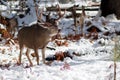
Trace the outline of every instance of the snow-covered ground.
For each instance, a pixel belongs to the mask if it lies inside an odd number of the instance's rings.
[[[19,51],[18,47],[14,45],[9,46],[1,46],[0,63],[1,63],[0,70],[0,79],[3,80],[113,80],[114,70],[113,55],[112,51],[113,47],[112,42],[107,42],[112,44],[109,45],[101,46],[97,44],[96,45],[96,41],[92,43],[88,40],[84,39],[81,39],[77,42],[69,42],[69,44],[66,48],[65,46],[57,47],[51,43],[48,44],[48,45],[53,47],[57,50],[52,50],[46,49],[46,56],[52,55],[59,51],[69,51],[70,53],[75,52],[80,54],[84,54],[86,55],[78,56],[73,56],[73,59],[68,58],[68,57],[63,60],[65,61],[53,61],[50,65],[46,65],[41,62],[43,61],[40,61],[40,65],[36,65],[36,63],[35,58],[31,57],[32,61],[33,61],[34,65],[33,67],[27,67],[29,64],[25,54],[23,54],[22,61],[22,65],[18,66],[17,64],[16,66],[17,58],[18,60]],[[117,62],[117,80],[119,80],[120,78],[119,73],[120,75],[120,62]],[[41,59],[41,50],[39,50],[39,53]]]
[[[93,40],[92,38],[86,38],[82,37],[78,40],[75,41],[67,40],[67,45],[59,46],[54,42],[56,41],[49,42],[47,46],[54,48],[56,50],[51,50],[47,48],[45,52],[46,57],[51,56],[57,53],[58,52],[66,52],[66,51],[74,57],[72,59],[68,57],[64,58],[64,61],[56,61],[58,60],[53,61],[50,65],[46,65],[42,63],[41,58],[42,60],[41,50],[39,50],[40,64],[38,65],[36,64],[36,60],[35,58],[31,56],[30,58],[31,58],[34,65],[33,67],[29,67],[29,63],[25,54],[23,54],[22,59],[22,63],[23,64],[19,65],[16,64],[18,60],[19,52],[19,48],[18,44],[12,45],[14,44],[9,44],[5,45],[4,42],[5,44],[4,40],[0,42],[0,80],[113,80],[114,76],[114,64],[113,60],[114,56],[114,52],[113,52],[115,41],[114,43],[115,36],[113,33],[116,31],[120,31],[120,25],[119,27],[120,21],[118,20],[111,20],[106,19],[103,17],[99,17],[98,19],[94,19],[86,18],[85,20],[84,33],[87,33],[87,28],[93,25],[102,31],[97,35],[99,36],[97,40]],[[73,23],[73,19],[69,19],[63,18],[58,22],[60,23],[58,27],[61,31],[60,33],[62,37],[64,37],[70,34],[74,34],[75,33],[73,29],[74,29]],[[32,10],[29,12],[34,14],[24,16],[26,17],[22,19],[18,19],[20,26],[22,23],[22,21],[25,21],[25,24],[29,24],[34,21],[36,20],[36,18],[33,7],[32,6]],[[115,64],[117,64],[116,71],[117,75],[116,76],[116,80],[120,80],[120,63],[119,61]],[[105,36],[102,34],[108,31],[110,33],[112,33],[108,36]],[[32,0],[28,0],[29,5],[27,6],[30,6],[32,2]],[[89,21],[91,22],[91,25],[86,26]],[[80,56],[73,55],[73,53],[76,53]],[[80,27],[78,25],[78,31],[80,31]],[[7,8],[5,7],[1,6],[3,7],[1,8]],[[32,49],[31,52],[32,53],[33,53]],[[26,51],[26,49],[23,50]]]

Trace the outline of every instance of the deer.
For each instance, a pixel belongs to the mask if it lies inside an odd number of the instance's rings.
[[[19,30],[18,34],[18,38],[20,50],[19,61],[18,63],[21,64],[21,60],[22,52],[24,48],[25,45],[27,48],[26,55],[29,61],[30,65],[30,66],[34,66],[33,65],[30,59],[29,55],[30,49],[33,49],[35,53],[37,59],[37,63],[39,66],[39,59],[38,50],[39,48],[42,49],[42,59],[44,64],[45,62],[45,50],[46,46],[50,40],[52,36],[55,36],[53,35],[57,34],[57,27],[52,26],[48,28],[49,27],[45,28],[45,26],[38,24],[34,24],[34,25],[23,27],[23,28]]]
[[[44,64],[46,64],[45,59],[45,50],[47,45],[52,37],[53,36],[57,34],[58,33],[58,29],[56,25],[56,24],[49,23],[49,24],[45,22],[43,23],[41,23],[37,22],[37,23],[30,26],[23,27],[23,28],[18,31],[18,40],[19,42],[20,52],[18,60],[18,64],[21,64],[21,61],[22,53],[25,46],[27,48],[26,53],[26,55],[30,64],[30,66],[33,66],[33,64],[29,56],[30,50],[31,49],[33,49],[34,50],[37,63],[38,66],[39,64],[39,58],[38,49],[41,49],[42,56],[42,60]],[[39,19],[40,19],[38,15],[37,13],[38,20]],[[37,9],[36,11],[38,11]]]
[[[15,33],[18,28],[17,29],[18,24],[17,19],[13,17],[14,18],[8,19],[7,18],[8,24],[6,28],[9,33],[14,37]]]
[[[6,29],[11,36],[12,37],[13,37],[17,28],[18,24],[17,19],[16,20],[15,15],[13,18],[9,18],[5,17],[0,14],[0,23],[6,26]]]
[[[79,23],[81,29],[81,33],[83,37],[84,35],[83,31],[85,18],[86,17],[85,10],[85,6],[82,6],[82,12],[80,16]]]

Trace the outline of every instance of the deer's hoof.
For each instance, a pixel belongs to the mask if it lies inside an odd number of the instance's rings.
[[[20,64],[21,66],[21,62],[17,62],[18,67]]]

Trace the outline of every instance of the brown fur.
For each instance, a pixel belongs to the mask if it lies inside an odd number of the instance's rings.
[[[52,35],[57,34],[57,28],[52,26],[53,27],[45,28],[40,26],[42,25],[36,24],[33,25],[29,27],[23,27],[18,33],[18,39],[20,48],[20,52],[19,59],[18,63],[21,64],[21,60],[22,52],[24,45],[27,47],[26,55],[29,61],[31,66],[33,65],[29,57],[29,52],[30,48],[34,50],[35,52],[35,54],[37,58],[37,64],[39,64],[39,60],[38,49],[41,48],[42,50],[42,59],[44,64],[45,62],[45,48],[52,36]]]

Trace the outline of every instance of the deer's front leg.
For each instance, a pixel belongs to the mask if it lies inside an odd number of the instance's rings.
[[[38,66],[39,64],[39,58],[38,49],[33,50],[35,51],[35,53],[37,60],[36,58],[37,64]]]
[[[29,61],[31,67],[32,65],[33,67],[33,64],[29,56],[30,50],[31,49],[27,48],[26,55]]]
[[[45,63],[45,51],[46,47],[45,46],[42,50],[42,58],[44,65]]]
[[[21,47],[20,50],[20,52],[18,60],[18,64],[20,65],[21,64],[21,60],[23,49],[23,47]]]

